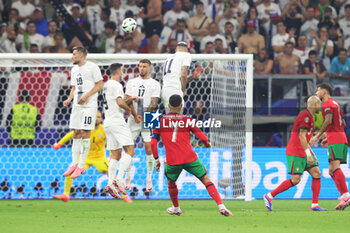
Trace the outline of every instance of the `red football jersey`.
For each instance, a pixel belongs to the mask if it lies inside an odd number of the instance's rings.
[[[206,136],[195,124],[191,124],[195,121],[190,117],[180,114],[170,113],[161,118],[161,125],[159,129],[154,129],[153,133],[160,135],[165,147],[166,161],[167,165],[177,165],[181,164],[190,163],[198,159],[196,152],[192,148],[190,140],[190,133],[191,131],[206,145],[210,144]]]
[[[306,155],[304,148],[302,146],[301,142],[299,138],[299,133],[300,129],[307,129],[306,139],[308,143],[309,142],[313,134],[314,128],[314,122],[313,117],[310,112],[306,109],[299,113],[293,125],[292,131],[291,133],[291,137],[286,149],[286,154],[288,155],[300,157],[305,157]]]
[[[324,119],[327,114],[332,114],[333,118],[331,125],[328,128],[326,132],[327,136],[328,145],[342,143],[348,143],[346,135],[344,131],[343,117],[343,113],[342,110],[336,101],[331,98],[330,97],[327,101],[323,102],[322,107],[322,114]]]

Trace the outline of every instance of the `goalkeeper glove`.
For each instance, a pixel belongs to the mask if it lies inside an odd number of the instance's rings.
[[[54,149],[58,150],[59,149],[62,147],[62,144],[58,143],[56,143],[53,145]]]

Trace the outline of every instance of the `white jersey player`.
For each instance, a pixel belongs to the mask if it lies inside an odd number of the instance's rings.
[[[166,109],[169,103],[169,99],[172,95],[176,94],[184,97],[187,83],[194,79],[199,77],[202,72],[201,65],[197,67],[192,76],[188,77],[188,69],[191,64],[191,57],[189,52],[188,54],[187,42],[179,42],[177,45],[175,54],[167,59],[164,65],[163,70],[163,82],[162,95],[163,103]]]
[[[154,111],[157,107],[158,101],[160,97],[160,83],[150,77],[151,67],[151,61],[147,59],[139,60],[139,70],[140,76],[127,82],[126,87],[126,98],[129,99],[133,97],[137,97],[137,101],[133,101],[132,112],[132,116],[129,117],[128,124],[130,128],[132,133],[133,138],[134,142],[141,133],[141,135],[145,146],[147,171],[146,184],[146,192],[151,193],[152,191],[152,176],[154,164],[154,160],[151,148],[151,129],[143,129],[142,121],[143,111]],[[131,183],[130,168],[127,173],[125,181],[126,189],[130,188]]]
[[[131,132],[124,118],[124,111],[132,111],[128,105],[124,100],[124,95],[123,88],[120,82],[122,75],[122,64],[118,63],[112,63],[109,68],[111,76],[109,81],[104,86],[104,102],[105,116],[104,125],[107,141],[107,149],[111,151],[111,156],[108,173],[108,184],[105,189],[114,197],[120,198],[116,187],[122,194],[126,195],[124,185],[122,181],[126,170],[128,169],[133,157],[135,153],[134,148],[134,142],[132,138]],[[119,171],[115,181],[115,177],[119,159],[120,161]],[[121,150],[123,147],[126,153],[121,157]]]
[[[67,100],[63,102],[64,107],[68,107],[71,102],[74,98],[72,112],[70,116],[70,128],[74,129],[72,152],[72,163],[63,175],[64,176],[71,176],[71,178],[76,178],[85,172],[84,166],[90,147],[90,132],[94,129],[97,113],[97,93],[103,88],[103,82],[101,72],[98,66],[95,64],[86,60],[87,50],[82,47],[74,47],[72,59],[74,65],[71,71],[71,86],[72,86],[70,94]]]

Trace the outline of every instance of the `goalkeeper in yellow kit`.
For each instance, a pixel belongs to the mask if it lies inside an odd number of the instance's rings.
[[[101,124],[103,120],[102,113],[98,111],[95,124],[95,129],[91,131],[90,141],[91,141],[90,149],[83,169],[87,170],[91,165],[95,166],[98,171],[102,174],[103,173],[108,174],[108,169],[109,163],[105,155],[105,151],[106,137],[103,125]],[[64,192],[60,195],[54,195],[53,197],[64,202],[68,202],[70,198],[69,198],[71,187],[73,180],[70,176],[66,176],[65,179]],[[66,143],[73,138],[73,131],[71,131],[62,138],[59,142],[54,144],[54,148],[57,150],[59,149]],[[126,195],[122,195],[125,202],[132,202],[132,200]]]

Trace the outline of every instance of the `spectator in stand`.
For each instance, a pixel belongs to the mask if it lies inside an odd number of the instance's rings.
[[[231,8],[226,8],[224,14],[219,16],[216,18],[216,22],[219,28],[219,32],[222,33],[224,33],[225,24],[228,22],[230,22],[233,26],[234,30],[233,33],[235,36],[235,40],[240,36],[241,32],[241,23],[243,26],[244,22],[242,17],[240,20],[240,22],[235,18],[234,17],[234,10]]]
[[[212,19],[205,15],[204,12],[204,6],[202,2],[198,2],[195,7],[197,13],[188,20],[188,29],[191,34],[193,38],[194,43],[194,47],[197,53],[200,52],[200,43],[203,37],[209,34],[209,29],[208,31],[209,25],[212,21]]]
[[[90,32],[90,29],[91,27],[89,22],[85,21],[82,25],[82,29],[85,35],[91,42],[91,43],[93,42],[93,38]],[[75,47],[81,47],[84,45],[76,35],[71,41],[69,45],[68,44],[68,49],[70,49],[70,50]]]
[[[44,36],[47,36],[49,33],[48,26],[48,22],[44,17],[42,13],[42,9],[40,7],[36,7],[33,13],[32,18],[35,23],[36,27],[36,33],[40,34]]]
[[[9,12],[9,16],[7,24],[10,26],[14,27],[17,33],[23,34],[24,32],[25,25],[24,23],[20,23],[19,18],[19,11],[15,8],[11,8]]]
[[[43,47],[44,48],[48,47],[49,46],[54,46],[56,45],[55,40],[55,38],[54,38],[58,30],[57,23],[56,21],[50,21],[48,25],[49,34],[44,38]],[[67,44],[64,38],[63,43],[63,47],[67,47]]]
[[[161,0],[150,0],[146,1],[142,1],[143,11],[140,12],[139,16],[143,19],[143,23],[147,40],[148,52],[151,53],[159,53],[159,47],[158,49],[159,42],[159,38],[161,34],[163,28],[162,17],[162,10],[161,6],[162,4]]]
[[[256,30],[256,26],[254,22],[252,21],[248,21],[246,26],[247,28],[247,33],[241,36],[238,41],[238,45],[239,53],[245,53],[247,54],[252,53],[256,55],[260,49],[265,48],[265,42],[264,37],[257,33]]]
[[[334,50],[334,45],[332,41],[328,39],[328,31],[326,27],[321,27],[319,31],[319,36],[315,31],[311,30],[310,35],[314,38],[312,44],[313,48],[318,52],[318,58],[322,61],[328,71],[330,68],[330,58],[333,54]]]
[[[295,34],[295,29],[293,28],[291,28],[289,33],[286,32],[286,27],[284,22],[283,21],[279,21],[277,24],[277,26],[278,34],[274,35],[272,38],[272,42],[271,42],[274,53],[274,58],[275,58],[283,53],[285,49],[285,46],[286,42],[293,42],[291,43],[295,44],[295,38],[294,40]]]
[[[20,96],[20,103],[14,105],[11,110],[10,114],[7,117],[6,123],[7,131],[10,135],[10,139],[9,146],[14,147],[23,146],[21,147],[31,146],[34,144],[35,132],[39,130],[41,126],[41,120],[39,112],[37,108],[29,103],[30,101],[30,94],[28,90],[22,90]]]
[[[163,47],[161,51],[164,53],[166,49],[167,46],[168,48],[168,44],[170,40],[171,39],[176,39],[179,43],[180,41],[184,41],[188,44],[188,48],[189,50],[193,49],[193,39],[191,35],[186,28],[186,22],[182,19],[178,19],[175,26],[174,25],[174,30],[170,33],[167,44],[164,46]]]
[[[101,24],[101,19],[100,17],[102,9],[106,7],[104,5],[101,1],[97,0],[87,0],[87,4],[85,6],[84,10],[83,17],[87,19],[91,26],[91,30],[90,30],[93,37],[96,38],[98,34],[98,25]]]
[[[214,52],[214,43],[210,41],[208,42],[207,42],[205,46],[205,50],[200,53],[210,54],[213,54]]]
[[[339,11],[339,15],[338,15],[340,19],[344,17],[345,15],[345,8],[349,3],[350,5],[350,0],[345,0],[347,1],[343,1]]]
[[[189,18],[189,14],[182,10],[182,1],[180,0],[174,0],[174,4],[173,9],[168,11],[165,13],[163,23],[164,21],[164,25],[169,26],[169,27],[174,29],[175,23],[176,25],[177,20],[182,19],[186,22]]]
[[[101,9],[100,18],[99,22],[98,22],[96,30],[97,36],[95,43],[96,48],[97,47],[100,47],[102,42],[102,37],[103,39],[104,33],[105,27],[104,27],[106,23],[111,22],[110,20],[110,16],[111,12],[109,8],[106,7]]]
[[[230,7],[228,3],[223,0],[215,0],[217,1],[212,1],[213,3],[209,5],[206,9],[206,15],[210,18],[211,18],[214,23],[218,15],[222,15],[224,13],[225,9]]]
[[[345,7],[345,17],[339,21],[340,29],[341,27],[344,36],[343,39],[345,40],[349,38],[350,38],[350,4],[347,4]]]
[[[133,43],[133,38],[130,36],[127,37],[125,37],[123,43],[123,47],[120,53],[125,53],[132,54],[138,52],[134,50]]]
[[[103,36],[100,48],[100,51],[103,53],[114,53],[115,51],[115,40],[116,30],[116,26],[114,22],[108,22],[104,24],[105,32]]]
[[[294,43],[293,42],[289,41],[285,43],[283,54],[280,55],[275,58],[275,71],[276,73],[285,74],[297,74],[301,73],[301,63],[300,58],[296,55],[293,54]]]
[[[298,36],[300,32],[300,29],[302,25],[303,19],[303,15],[306,15],[305,10],[304,8],[299,1],[295,1],[297,2],[292,2],[286,5],[286,7],[283,11],[281,17],[284,21],[287,29],[287,31],[289,31],[293,28],[295,31],[296,36]],[[297,7],[298,8],[302,11],[302,14],[298,13]]]
[[[218,31],[217,24],[215,23],[210,23],[209,26],[209,35],[206,36],[202,39],[200,47],[201,51],[201,52],[205,50],[205,47],[206,43],[210,41],[214,43],[215,39],[219,38],[222,39],[222,40],[224,44],[225,53],[227,53],[227,42],[224,36],[219,34],[218,35]]]
[[[324,27],[328,28],[335,24],[336,24],[336,18],[332,18],[332,9],[328,7],[328,8],[325,9],[325,12],[322,18],[320,18],[320,21],[318,25],[318,28]]]
[[[330,58],[332,59],[338,54],[339,48],[343,48],[344,46],[344,42],[342,33],[338,25],[339,24],[334,24],[328,29],[329,39],[333,42],[334,48],[333,54]]]
[[[78,26],[82,28],[83,24],[88,21],[84,18],[82,18],[81,12],[81,8],[79,4],[75,3],[73,4],[72,5],[71,10],[72,16],[74,20],[78,25]],[[67,23],[64,23],[63,26],[63,32],[67,41],[67,44],[71,44],[72,39],[75,37],[76,33],[75,31],[71,29]],[[69,46],[70,49],[73,46]]]
[[[141,8],[137,6],[135,0],[128,0],[126,1],[125,10],[126,12],[131,11],[134,16],[138,15],[141,9],[139,9]]]
[[[227,49],[226,51],[223,47],[223,43],[222,39],[218,38],[214,41],[214,53],[219,54],[223,54],[227,53]]]
[[[27,24],[26,30],[24,34],[22,35],[19,34],[17,37],[16,42],[19,47],[21,52],[26,53],[28,53],[30,49],[30,44],[37,44],[39,48],[40,53],[41,51],[44,40],[44,37],[40,34],[36,33],[36,29],[35,22],[33,21],[29,21]]]
[[[257,6],[258,16],[259,19],[262,20],[265,31],[265,32],[269,32],[270,30],[270,17],[271,13],[273,15],[277,13],[277,17],[281,15],[281,11],[278,5],[274,3],[273,4],[273,0],[263,0],[263,3],[262,3]]]
[[[317,26],[319,22],[318,20],[314,18],[315,11],[313,7],[308,7],[305,14],[305,20],[300,30],[300,34],[306,35],[308,40],[307,42],[307,46],[310,47],[312,46],[312,40],[313,38],[309,35],[311,34],[310,31],[311,30],[317,31],[318,30],[318,26]]]
[[[56,13],[56,11],[51,4],[49,0],[43,0],[41,5],[40,6],[42,10],[42,14],[43,14],[45,18],[48,22],[54,20]]]
[[[30,47],[29,53],[39,53],[39,48],[37,44],[31,44]]]
[[[273,69],[273,60],[269,58],[269,55],[266,49],[267,48],[263,48],[261,49],[260,49],[256,59],[254,61],[254,73],[257,74],[265,75],[267,74],[271,74]]]
[[[333,58],[329,73],[330,73],[331,82],[334,86],[338,85],[350,87],[349,79],[350,81],[350,59],[348,56],[347,58],[347,53],[346,49],[341,48],[337,57]]]
[[[114,53],[120,53],[122,49],[123,45],[124,37],[119,35],[115,37],[115,48]]]
[[[224,35],[226,40],[228,44],[228,53],[232,53],[232,54],[236,53],[237,43],[235,37],[234,33],[233,35],[234,28],[233,24],[230,22],[226,22],[224,29]]]
[[[245,16],[247,15],[249,8],[249,3],[248,5],[247,1],[236,0],[232,0],[228,2],[232,3],[231,4],[231,8],[235,11],[234,12],[235,17],[240,18],[241,18],[243,22]]]
[[[319,0],[319,4],[317,6],[315,10],[315,14],[318,19],[322,19],[325,14],[325,12],[327,8],[331,8],[331,15],[333,19],[336,19],[337,17],[337,13],[335,9],[335,8],[330,5],[329,0]]]
[[[70,53],[70,51],[65,47],[67,47],[66,42],[64,36],[65,35],[61,32],[57,32],[54,36],[55,45],[54,46],[50,46],[46,48],[45,52],[52,53]]]
[[[28,0],[18,0],[13,2],[11,7],[17,9],[19,13],[19,19],[20,21],[25,20],[31,19],[30,18],[35,8],[33,4]]]
[[[170,39],[170,40],[167,47],[166,48],[165,52],[163,53],[167,53],[172,54],[176,52],[177,43],[178,43],[176,39]]]
[[[307,39],[306,35],[300,35],[298,38],[298,46],[293,50],[293,54],[294,54],[300,57],[302,65],[303,64],[309,56],[309,52],[313,49],[309,47],[307,47]]]
[[[125,9],[122,5],[121,2],[121,0],[112,0],[111,2],[110,15],[110,21],[114,22],[118,27],[117,30],[118,33],[122,33],[121,29],[120,29],[119,25],[121,25],[125,15],[126,10]]]
[[[328,73],[322,62],[317,59],[317,53],[315,50],[311,50],[308,54],[308,58],[303,65],[303,72],[308,75],[315,75],[317,78],[317,84],[322,83],[328,74]]]
[[[13,26],[7,28],[6,38],[0,43],[0,52],[3,53],[18,53],[16,46],[16,42],[17,34]]]
[[[183,0],[183,9],[189,16],[190,17],[194,16],[195,14],[195,5],[193,1],[191,0]]]
[[[350,38],[348,38],[348,39],[344,41],[344,48],[347,50],[349,50],[350,53],[350,50]],[[349,53],[348,57],[349,55],[350,57],[350,54],[349,52],[348,55]]]
[[[248,21],[251,21],[255,23],[256,27],[256,32],[263,36],[267,35],[266,34],[265,28],[264,28],[262,20],[258,18],[258,12],[256,8],[257,7],[251,7],[248,11],[246,19],[244,23],[244,25],[247,24]],[[243,32],[244,34],[248,31],[246,31],[246,27],[243,28]]]

